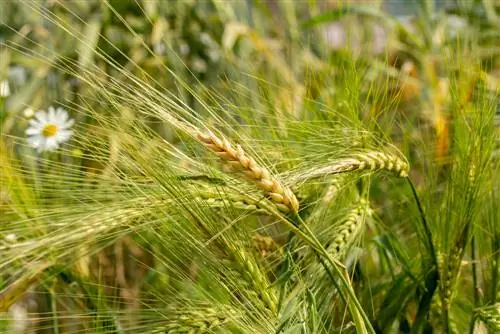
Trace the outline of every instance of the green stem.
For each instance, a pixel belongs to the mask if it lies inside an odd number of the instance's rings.
[[[412,329],[412,333],[421,333],[423,330],[423,326],[427,323],[426,319],[430,309],[433,296],[438,286],[439,276],[438,267],[434,245],[432,239],[432,233],[424,212],[422,205],[415,187],[411,179],[407,177],[407,180],[418,208],[423,227],[427,246],[431,259],[431,264],[425,276],[425,291],[420,300],[416,317]]]
[[[443,303],[442,311],[443,315],[443,323],[442,325],[443,329],[443,333],[449,334],[450,332],[450,323],[449,310],[450,306],[449,302],[448,304]]]
[[[471,241],[471,254],[472,270],[472,274],[474,290],[474,305],[476,308],[479,307],[480,301],[479,289],[480,290],[477,274],[476,255],[476,240],[475,236],[472,236]]]
[[[497,301],[497,291],[499,271],[500,257],[500,252],[496,251],[494,255],[492,270],[492,283],[491,296],[492,304],[495,304]]]
[[[491,270],[492,270],[491,279],[491,291],[490,304],[496,304],[498,299],[497,300],[498,292],[498,282],[500,271],[500,234],[498,230],[498,224],[494,224],[493,227],[491,242],[491,247],[493,256]],[[492,221],[495,222],[497,221],[497,217],[492,217]]]
[[[247,6],[248,20],[248,24],[250,28],[254,28],[253,11],[253,0],[246,0]]]
[[[328,265],[323,258],[319,255],[317,251],[314,251],[315,254],[321,265],[322,265],[326,272],[328,276],[334,285],[337,290],[340,291],[340,287],[333,274],[331,270],[328,266]],[[347,301],[342,293],[339,294],[343,302],[347,305]]]
[[[423,327],[427,322],[426,318],[431,306],[432,299],[436,289],[438,285],[439,275],[436,267],[435,266],[427,273],[425,281],[425,286],[426,290],[423,295],[419,302],[417,314],[415,320],[413,324],[411,333],[422,333]]]
[[[409,184],[415,201],[417,205],[424,230],[427,246],[433,262],[433,264],[437,265],[436,254],[432,238],[432,233],[429,225],[424,213],[422,205],[415,187],[411,179],[407,178]]]
[[[478,299],[480,298],[479,293],[479,289],[480,289],[477,275],[476,254],[476,240],[475,236],[472,236],[471,241],[471,254],[472,270],[474,301],[474,306],[475,308],[479,307],[480,300]],[[470,333],[472,334],[474,331],[474,326],[475,320],[473,316],[470,323]]]
[[[310,246],[317,256],[323,256],[334,269],[336,273],[339,277],[342,285],[348,296],[343,296],[350,310],[357,329],[364,333],[376,334],[376,333],[371,324],[370,320],[364,311],[359,301],[356,296],[351,284],[346,278],[343,271],[340,268],[341,265],[334,259],[331,256],[298,214],[296,212],[295,217],[298,224],[294,224],[277,212],[273,214],[286,225],[290,230],[304,241]],[[340,294],[345,292],[339,290]]]
[[[57,280],[55,280],[53,285],[49,290],[49,295],[51,307],[51,312],[53,323],[53,333],[55,334],[59,334],[59,323],[57,309],[57,303],[55,289]]]

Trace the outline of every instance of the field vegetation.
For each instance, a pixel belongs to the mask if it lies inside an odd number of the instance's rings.
[[[500,87],[500,3],[496,1],[409,1],[411,16],[396,16],[394,1],[286,1],[154,0],[6,1],[0,3],[0,333],[21,333],[500,333],[500,114],[498,94]]]

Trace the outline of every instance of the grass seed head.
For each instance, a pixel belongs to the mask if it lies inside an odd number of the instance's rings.
[[[239,315],[234,310],[218,310],[214,308],[205,308],[200,310],[181,310],[174,312],[175,313],[167,318],[169,318],[168,323],[153,329],[150,333],[154,334],[167,333],[197,333],[212,332],[229,323]]]
[[[256,183],[261,190],[265,192],[276,205],[279,210],[283,212],[298,212],[299,207],[299,203],[296,197],[291,190],[281,185],[263,166],[259,166],[253,158],[248,156],[241,146],[237,145],[235,149],[226,138],[221,139],[214,134],[210,132],[205,134],[199,133],[197,137],[205,146],[209,148],[224,161],[224,163],[230,166],[234,169],[240,171],[251,181]]]
[[[230,249],[232,258],[240,269],[240,271],[247,280],[250,286],[250,288],[263,303],[272,314],[276,314],[278,307],[278,299],[274,291],[271,287],[267,276],[257,263],[253,257],[242,248],[234,245],[227,245]]]
[[[355,208],[351,210],[347,216],[346,220],[341,224],[338,230],[337,236],[331,244],[329,245],[328,250],[332,255],[336,256],[340,256],[343,251],[351,244],[359,234],[363,226],[364,216],[371,214],[371,210],[368,208],[367,204],[363,201]]]
[[[358,162],[353,165],[353,169],[362,170],[369,170],[374,171],[383,169],[388,171],[393,172],[400,177],[408,177],[409,167],[408,163],[404,161],[395,155],[388,153],[373,151],[355,155],[354,157]]]

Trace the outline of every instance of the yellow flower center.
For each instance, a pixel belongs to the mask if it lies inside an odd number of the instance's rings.
[[[48,124],[43,128],[42,133],[42,135],[45,137],[50,137],[55,136],[58,130],[56,125],[52,124]]]

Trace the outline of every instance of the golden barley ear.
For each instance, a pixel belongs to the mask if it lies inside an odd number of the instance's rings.
[[[277,207],[281,211],[286,213],[291,212],[298,212],[299,207],[299,203],[293,192],[279,183],[269,172],[265,167],[258,165],[256,161],[245,152],[242,147],[238,145],[234,148],[228,140],[224,138],[221,139],[211,132],[206,133],[200,133],[196,136],[204,145],[212,150],[223,160],[225,164],[236,170],[240,171],[251,181],[257,184],[260,189],[269,196],[269,198]]]

